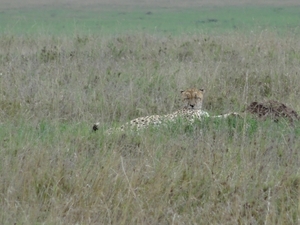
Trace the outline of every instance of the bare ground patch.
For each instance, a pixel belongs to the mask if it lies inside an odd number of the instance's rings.
[[[291,123],[296,120],[299,120],[299,116],[295,110],[287,106],[283,103],[273,100],[267,100],[269,101],[261,102],[262,103],[257,102],[253,102],[247,107],[245,111],[251,114],[263,119],[270,118],[274,120],[274,121],[278,121],[280,118],[284,118],[288,119]]]

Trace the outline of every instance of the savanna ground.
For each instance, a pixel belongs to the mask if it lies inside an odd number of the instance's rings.
[[[75,33],[82,35],[92,34],[103,35],[119,34],[121,32],[130,34],[134,31],[159,34],[165,36],[192,33],[225,33],[234,31],[250,33],[252,31],[258,32],[262,30],[275,30],[275,32],[285,33],[291,31],[299,34],[299,19],[300,3],[296,0],[286,0],[283,5],[280,1],[273,0],[271,1],[257,1],[220,0],[184,1],[175,0],[167,1],[152,0],[150,1],[128,0],[123,1],[117,0],[101,0],[100,2],[95,0],[81,1],[61,1],[59,4],[57,1],[45,0],[38,1],[34,0],[2,0],[0,4],[0,32],[22,35],[34,35],[38,34],[47,35],[62,35],[60,34],[72,35]]]
[[[126,135],[118,134],[107,136],[103,130],[139,116],[170,113],[180,108],[180,90],[191,87],[206,88],[204,107],[212,115],[234,111],[242,111],[250,102],[272,99],[282,102],[299,112],[300,72],[300,38],[295,24],[284,23],[262,29],[253,24],[247,28],[221,30],[208,24],[220,23],[219,12],[225,9],[221,6],[200,20],[206,21],[217,18],[217,22],[206,23],[206,32],[192,32],[195,28],[189,28],[189,34],[180,33],[184,28],[178,25],[175,35],[158,32],[148,29],[129,32],[132,27],[124,27],[118,35],[114,26],[104,34],[87,32],[83,27],[62,33],[59,22],[49,28],[51,35],[40,29],[28,32],[24,31],[25,25],[13,27],[0,35],[0,187],[0,224],[300,224],[300,154],[300,123],[296,122],[292,125],[287,121],[257,120],[249,116],[242,119],[214,120],[209,119],[190,125],[178,123],[159,129],[151,128],[137,135],[133,133]],[[6,13],[15,10],[32,10],[38,7],[48,10],[46,2],[28,1],[26,5],[2,1]],[[265,9],[281,8],[280,12],[299,8],[290,6],[294,3],[286,1],[286,6],[276,2],[264,5]],[[153,16],[155,11],[163,10],[154,4],[138,5],[146,16]],[[187,10],[187,6],[175,1],[173,10]],[[98,120],[102,126],[98,132],[92,132],[91,125]],[[237,14],[236,1],[227,1]],[[130,11],[134,2],[128,2],[123,7]],[[44,22],[36,18],[37,26],[44,26]],[[203,0],[203,7],[213,7]],[[190,1],[189,5],[195,7],[196,2]],[[50,5],[61,10],[66,10],[56,5]],[[97,7],[85,6],[92,8],[97,12]],[[115,12],[107,10],[111,15]]]

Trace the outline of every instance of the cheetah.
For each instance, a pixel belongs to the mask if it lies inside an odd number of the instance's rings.
[[[112,128],[106,131],[109,135],[115,131],[119,131],[123,132],[127,130],[140,130],[148,127],[152,125],[157,126],[163,124],[170,123],[174,122],[179,119],[182,119],[192,124],[195,120],[200,120],[205,117],[210,117],[208,113],[202,110],[203,99],[205,91],[204,89],[191,88],[181,92],[183,107],[180,109],[172,113],[164,115],[153,115],[142,117],[137,118],[130,121],[117,128]],[[99,129],[99,123],[95,123],[93,126],[93,130],[95,131]],[[213,117],[223,117],[225,118],[232,114],[233,113],[227,114],[217,116]]]

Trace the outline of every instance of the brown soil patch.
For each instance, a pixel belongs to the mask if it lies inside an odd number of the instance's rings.
[[[270,118],[277,122],[280,118],[284,118],[289,120],[291,123],[296,120],[299,120],[299,117],[296,111],[291,108],[288,107],[284,104],[280,102],[272,100],[271,100],[264,102],[260,103],[256,102],[252,102],[246,109],[245,111],[263,119]]]

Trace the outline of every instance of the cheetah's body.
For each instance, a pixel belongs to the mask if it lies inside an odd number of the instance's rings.
[[[138,130],[149,127],[150,126],[155,126],[174,122],[179,119],[193,123],[196,119],[201,120],[202,117],[207,117],[209,116],[207,112],[200,110],[184,109],[180,109],[182,110],[175,111],[174,113],[163,115],[152,115],[144,117],[137,118],[130,121],[115,130],[122,131],[124,131],[130,129]],[[109,133],[113,132],[110,128]]]
[[[173,113],[164,115],[152,115],[138,118],[134,119],[115,129],[109,129],[107,133],[111,133],[114,131],[123,131],[135,129],[133,130],[139,130],[148,127],[152,125],[161,125],[161,124],[173,122],[178,119],[183,119],[190,122],[194,122],[195,118],[200,120],[203,117],[207,117],[209,116],[207,112],[201,110],[202,106],[204,90],[200,89],[192,88],[181,92],[183,103],[184,104],[183,109],[178,110]],[[96,123],[92,129],[97,130],[99,123]]]
[[[181,92],[183,103],[183,108],[170,114],[162,115],[152,115],[144,117],[137,118],[132,120],[117,128],[112,128],[107,131],[109,134],[115,131],[138,130],[148,127],[152,125],[158,125],[170,123],[174,122],[179,119],[192,123],[196,120],[200,120],[204,117],[209,117],[209,114],[201,109],[202,107],[204,90],[200,89],[192,88]],[[98,130],[99,122],[93,125],[93,130]],[[222,117],[226,118],[228,116],[234,114],[224,114],[226,115],[214,116],[217,117]]]

